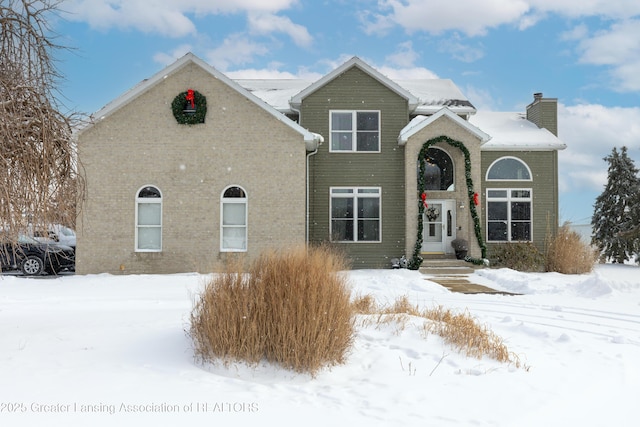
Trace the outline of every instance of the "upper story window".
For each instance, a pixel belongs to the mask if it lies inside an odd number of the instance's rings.
[[[330,139],[330,152],[380,152],[380,111],[331,111],[330,116]]]
[[[454,169],[452,159],[444,150],[434,147],[430,147],[424,160],[424,189],[427,190],[454,191]]]
[[[243,252],[247,250],[247,199],[246,192],[240,187],[236,186],[232,186],[225,189],[222,194],[221,201],[221,251],[228,252]]]
[[[515,157],[503,157],[493,162],[488,169],[486,177],[486,181],[504,181],[517,180],[532,181],[532,175],[528,165],[521,160]]]
[[[135,250],[139,252],[158,252],[162,250],[162,195],[159,189],[154,186],[145,186],[138,191],[136,198],[136,221]]]
[[[381,209],[380,188],[340,187],[331,189],[331,228],[330,233],[331,241],[338,242],[381,242]]]

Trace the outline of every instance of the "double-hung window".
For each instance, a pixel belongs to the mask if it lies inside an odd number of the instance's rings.
[[[247,250],[247,197],[245,192],[241,187],[233,186],[224,190],[221,199],[221,211],[222,215],[221,226],[221,251],[226,252],[243,252]]]
[[[380,111],[351,111],[337,110],[330,113],[330,126],[331,130],[330,135],[331,140],[330,147],[330,152],[380,152]]]
[[[160,252],[162,249],[162,196],[160,190],[153,186],[146,186],[138,191],[136,198],[136,223],[135,250],[138,252]]]
[[[497,242],[532,241],[532,189],[488,189],[486,198],[487,204],[487,240]]]
[[[356,187],[352,188],[339,187],[331,189],[331,228],[330,233],[331,241],[338,242],[381,242],[381,193],[380,188],[372,187]]]

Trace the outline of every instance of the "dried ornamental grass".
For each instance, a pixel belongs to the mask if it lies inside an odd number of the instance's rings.
[[[553,237],[549,239],[546,252],[546,270],[552,272],[557,272],[565,274],[585,274],[591,272],[598,258],[598,253],[597,249],[582,241],[580,235],[571,229],[569,224],[564,224]]]
[[[308,249],[304,247],[285,251],[276,251],[265,253],[245,272],[236,265],[219,275],[214,276],[194,306],[191,316],[191,327],[190,334],[194,342],[195,355],[204,361],[244,361],[252,364],[265,360],[299,372],[307,372],[314,375],[323,367],[343,363],[353,341],[354,329],[349,289],[344,276],[338,273],[346,267],[341,258],[327,248],[321,247]]]
[[[371,295],[357,296],[353,303],[354,312],[365,315],[361,325],[366,326],[373,324],[382,326],[396,321],[399,330],[403,330],[408,322],[410,316],[420,317],[428,320],[423,325],[425,333],[433,333],[440,336],[445,342],[469,357],[481,358],[488,357],[503,363],[509,363],[519,368],[524,366],[517,355],[509,350],[500,337],[491,331],[489,327],[478,324],[468,311],[461,313],[456,313],[449,309],[439,306],[432,309],[421,309],[416,305],[412,305],[406,296],[399,297],[389,306],[379,306]]]

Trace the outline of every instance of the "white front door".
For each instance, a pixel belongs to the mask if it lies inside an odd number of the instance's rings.
[[[454,253],[451,242],[455,237],[455,200],[427,200],[428,205],[424,212],[423,223],[423,238],[422,253]]]

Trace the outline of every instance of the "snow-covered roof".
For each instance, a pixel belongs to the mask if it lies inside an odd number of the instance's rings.
[[[291,98],[312,84],[312,81],[297,79],[236,79],[235,81],[241,86],[277,110],[283,113],[292,113],[290,102]]]
[[[525,114],[514,112],[483,112],[481,111],[470,117],[469,121],[474,125],[490,135],[491,139],[482,146],[482,150],[488,151],[515,150],[521,151],[526,150],[534,151],[561,150],[567,147],[561,140],[548,130],[543,128],[539,128],[536,124],[526,119]]]
[[[442,108],[446,107],[458,114],[465,113],[475,114],[476,110],[469,100],[463,94],[451,79],[415,79],[413,80],[394,80],[401,86],[418,98],[418,102],[413,114],[433,114]]]
[[[269,103],[244,88],[239,84],[225,75],[196,56],[192,53],[188,53],[184,56],[149,78],[144,80],[105,106],[94,115],[96,121],[101,121],[123,106],[135,99],[140,95],[161,82],[168,76],[179,71],[187,65],[193,63],[200,67],[217,79],[223,82],[236,91],[266,111],[277,119],[292,128],[303,136],[305,142],[308,150],[312,151],[316,149],[318,144],[323,141],[322,136],[307,130],[302,127],[297,123],[284,116]],[[91,126],[95,123],[94,121],[78,131],[78,135]]]
[[[450,79],[403,79],[393,80],[385,76],[357,57],[353,57],[348,61],[316,81],[296,79],[235,79],[238,84],[282,113],[294,113],[296,108],[301,104],[302,99],[314,92],[351,68],[357,67],[377,80],[383,85],[407,100],[412,114],[434,114],[442,108],[446,107],[459,114],[474,114],[477,110]]]
[[[402,129],[398,138],[398,144],[403,145],[415,134],[427,126],[444,116],[448,118],[474,135],[483,143],[489,140],[490,136],[475,126],[452,111],[447,107],[442,108],[436,113],[432,115],[419,115],[414,118]]]
[[[352,68],[356,67],[375,79],[390,90],[402,97],[406,99],[411,110],[417,105],[417,98],[412,94],[392,80],[382,74],[359,58],[355,56],[343,64],[321,78],[291,98],[290,103],[296,108],[301,105],[303,99]]]

